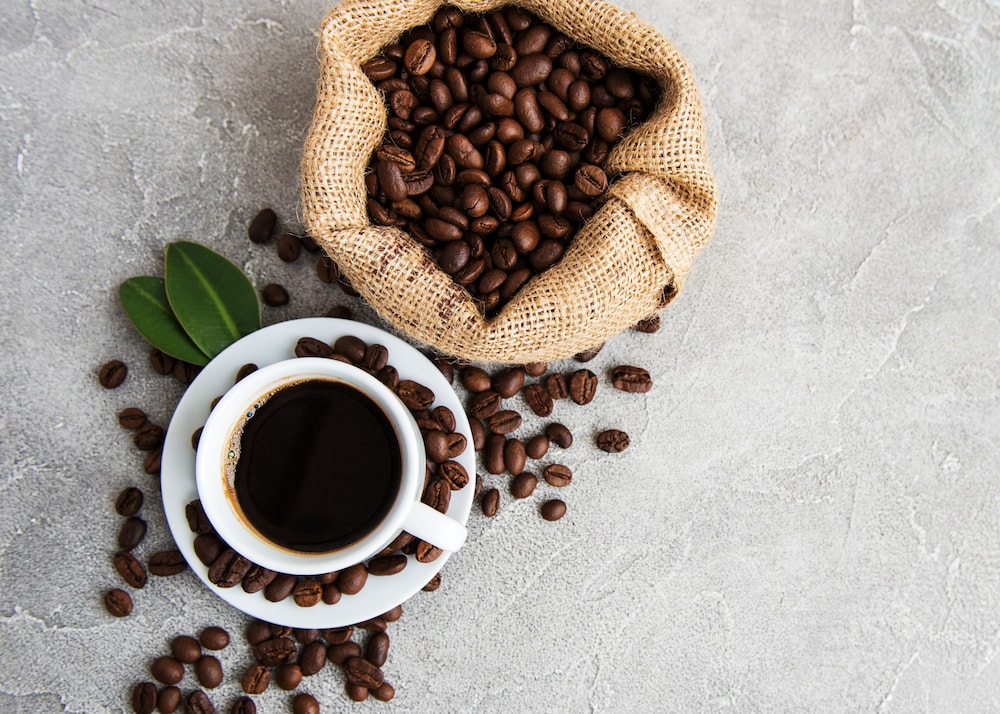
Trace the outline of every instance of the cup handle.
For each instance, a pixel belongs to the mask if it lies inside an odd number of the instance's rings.
[[[456,552],[465,542],[467,535],[467,528],[448,516],[421,502],[416,502],[407,517],[403,525],[403,530],[418,538],[434,545],[446,551]]]

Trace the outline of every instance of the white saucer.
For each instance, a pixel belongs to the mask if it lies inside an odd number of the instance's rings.
[[[389,350],[389,361],[397,370],[401,379],[412,379],[430,388],[435,394],[434,406],[445,405],[455,414],[457,432],[466,436],[468,447],[458,460],[471,476],[476,473],[471,431],[465,411],[454,390],[433,363],[408,343],[378,328],[354,321],[332,318],[307,318],[284,322],[260,329],[231,345],[213,359],[189,386],[176,408],[165,438],[161,466],[161,493],[168,524],[179,549],[195,573],[215,593],[241,611],[268,622],[299,628],[332,628],[354,624],[377,616],[400,604],[419,591],[442,569],[450,554],[446,552],[432,563],[420,563],[411,555],[404,570],[392,576],[370,576],[364,588],[356,595],[345,595],[334,605],[320,603],[312,607],[299,607],[290,597],[278,603],[267,601],[262,592],[247,594],[241,587],[221,588],[208,581],[207,569],[195,555],[193,545],[195,534],[188,528],[185,505],[198,498],[195,477],[195,451],[191,445],[191,436],[207,420],[212,400],[232,387],[240,366],[252,362],[260,367],[293,357],[295,344],[301,337],[313,337],[331,344],[342,335],[354,335],[368,343],[382,344]],[[447,515],[463,524],[467,523],[473,500],[474,482],[471,478],[468,486],[453,492]]]

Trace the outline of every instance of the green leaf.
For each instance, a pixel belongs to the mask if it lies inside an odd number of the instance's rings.
[[[120,285],[119,294],[121,302],[129,318],[143,337],[162,352],[176,358],[198,365],[205,365],[209,359],[190,338],[176,318],[168,302],[163,278],[141,276],[129,279]]]
[[[226,258],[197,243],[185,241],[167,244],[165,264],[165,289],[173,313],[193,342],[209,357],[213,357],[238,339],[261,327],[261,311],[256,291],[244,273]]]

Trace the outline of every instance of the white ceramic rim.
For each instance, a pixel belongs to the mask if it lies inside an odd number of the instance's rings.
[[[204,426],[196,456],[196,481],[203,508],[221,538],[250,561],[279,572],[297,575],[312,575],[340,570],[368,559],[390,543],[401,531],[412,507],[419,499],[424,476],[422,465],[425,460],[423,442],[418,427],[409,411],[395,394],[371,375],[352,365],[325,358],[293,358],[266,366],[252,373],[230,388],[212,411]],[[357,542],[334,551],[319,553],[307,553],[283,548],[267,541],[240,516],[233,501],[224,471],[229,438],[245,411],[262,396],[284,385],[314,378],[335,380],[354,387],[367,396],[383,411],[392,425],[400,445],[401,473],[399,490],[389,511],[376,528]]]

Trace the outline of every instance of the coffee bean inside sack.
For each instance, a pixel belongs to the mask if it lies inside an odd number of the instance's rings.
[[[401,227],[429,250],[443,271],[470,292],[486,316],[496,315],[531,277],[558,263],[581,225],[594,214],[613,179],[603,167],[610,152],[621,138],[650,114],[659,100],[660,88],[651,78],[615,65],[599,52],[581,45],[521,8],[510,7],[483,15],[469,15],[445,5],[427,26],[413,28],[362,68],[383,95],[388,113],[387,133],[370,160],[366,180],[369,216],[376,225]]]

